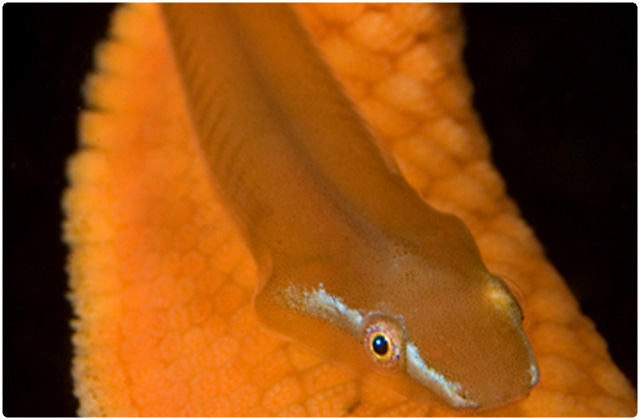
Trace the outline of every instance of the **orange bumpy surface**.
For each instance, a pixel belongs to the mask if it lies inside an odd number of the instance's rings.
[[[385,388],[384,379],[371,376],[351,377],[293,343],[287,342],[260,325],[251,305],[256,269],[248,250],[208,183],[205,162],[189,120],[186,103],[158,7],[147,3],[121,7],[114,17],[110,40],[99,46],[96,72],[85,85],[89,109],[80,118],[81,151],[69,162],[70,187],[65,196],[65,238],[73,247],[69,264],[72,302],[76,311],[73,372],[82,415],[139,416],[287,415],[336,416],[454,415],[458,412],[436,404],[425,407]],[[488,142],[471,105],[471,87],[460,59],[463,39],[457,8],[449,5],[331,5],[295,6],[332,68],[378,137],[382,149],[392,154],[408,180],[432,206],[461,217],[473,233],[489,270],[506,277],[517,290],[526,314],[525,325],[540,367],[541,381],[526,400],[482,415],[576,416],[581,415],[633,415],[637,412],[635,391],[614,365],[592,322],[582,315],[574,298],[544,255],[530,228],[520,219],[516,206],[505,194],[503,182],[489,161]]]

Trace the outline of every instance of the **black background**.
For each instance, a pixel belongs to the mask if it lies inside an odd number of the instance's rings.
[[[492,143],[492,154],[526,220],[533,226],[548,255],[580,300],[583,311],[596,321],[599,330],[607,340],[614,359],[634,385],[637,377],[637,14],[636,5],[473,5],[463,7],[469,39],[465,57],[476,89],[475,102]],[[77,409],[70,376],[71,343],[68,324],[72,311],[64,296],[67,289],[64,265],[67,250],[61,242],[60,195],[67,182],[64,173],[65,160],[76,147],[76,118],[82,103],[79,87],[92,65],[93,45],[105,35],[111,5],[10,5],[3,6],[3,199],[3,413],[7,416],[73,416]]]

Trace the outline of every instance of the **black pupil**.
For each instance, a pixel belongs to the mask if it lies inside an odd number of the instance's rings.
[[[375,336],[372,342],[373,351],[380,356],[384,356],[388,353],[389,347],[388,341],[385,336],[380,335],[376,335],[378,336]]]

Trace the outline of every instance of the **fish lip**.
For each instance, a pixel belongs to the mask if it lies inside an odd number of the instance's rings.
[[[459,383],[448,380],[445,376],[437,372],[428,366],[424,361],[414,343],[408,342],[406,346],[406,354],[407,360],[406,369],[408,374],[419,383],[427,387],[434,393],[442,398],[451,406],[458,409],[467,408],[478,408],[480,403],[464,397],[459,393],[464,389]]]
[[[532,388],[536,386],[539,382],[540,378],[540,375],[539,370],[535,361],[536,360],[533,360],[530,366],[529,371],[531,377],[530,386]]]

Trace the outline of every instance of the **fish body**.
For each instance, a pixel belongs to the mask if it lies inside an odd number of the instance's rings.
[[[186,90],[194,125],[198,133],[213,183],[241,229],[259,267],[260,279],[254,300],[257,315],[267,326],[358,376],[373,370],[387,377],[391,386],[418,400],[430,400],[435,396],[455,408],[492,408],[524,397],[539,378],[535,360],[522,326],[522,310],[502,279],[488,272],[469,231],[459,219],[429,207],[378,150],[373,137],[314,48],[292,11],[281,5],[164,5],[164,14]]]

